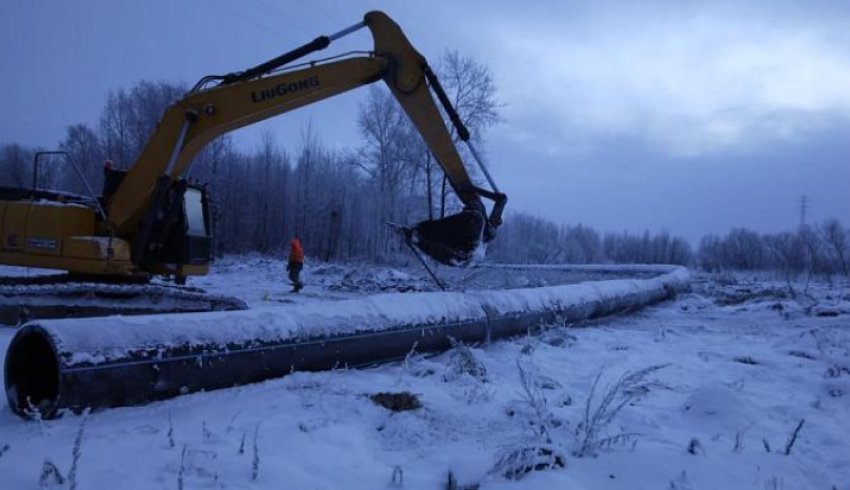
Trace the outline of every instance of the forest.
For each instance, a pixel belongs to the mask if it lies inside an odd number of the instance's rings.
[[[460,206],[424,142],[390,92],[382,86],[372,85],[359,107],[357,125],[361,141],[359,147],[332,149],[310,124],[303,127],[297,141],[283,144],[268,132],[260,145],[252,150],[241,149],[228,134],[216,139],[197,155],[186,177],[208,186],[213,197],[212,212],[215,254],[254,252],[283,254],[289,238],[299,235],[310,257],[316,260],[360,260],[378,263],[398,263],[411,259],[400,238],[386,223],[413,223],[458,211]],[[698,266],[710,271],[733,270],[775,270],[790,276],[803,273],[848,276],[850,233],[837,219],[779,233],[763,234],[739,227],[722,236],[706,235],[695,248],[686,239],[666,232],[601,232],[588,225],[558,223],[521,212],[510,211],[497,239],[489,246],[488,261],[527,263],[668,263]],[[116,168],[126,169],[136,160],[166,107],[186,93],[188,86],[161,81],[142,81],[131,87],[110,91],[96,125],[72,124],[58,146],[76,162],[96,192],[103,186],[103,161],[112,160]],[[435,70],[475,141],[484,142],[488,129],[502,121],[496,87],[490,69],[470,57],[451,50],[440,58]],[[34,152],[56,147],[34,148],[8,141],[0,146],[0,186],[31,187]],[[39,167],[38,186],[85,194],[85,189],[71,166],[57,159]],[[457,145],[466,162],[471,161],[462,145]],[[480,177],[469,165],[474,181]]]

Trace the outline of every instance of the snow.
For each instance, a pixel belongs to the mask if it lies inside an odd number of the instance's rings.
[[[54,200],[44,199],[40,199],[34,202],[34,204],[39,206],[62,207],[70,207],[86,209],[90,209],[90,207],[79,203],[67,202],[62,202]],[[73,197],[78,198],[79,196],[69,194],[65,194]],[[91,200],[87,198],[82,198],[87,200]]]
[[[176,488],[181,477],[185,488],[388,488],[395,468],[402,470],[403,488],[444,488],[450,469],[461,485],[480,483],[482,489],[708,489],[713,488],[850,489],[850,327],[846,311],[850,305],[850,285],[812,284],[806,292],[799,285],[793,299],[783,284],[747,280],[728,285],[698,276],[691,293],[633,314],[553,328],[542,334],[472,347],[471,352],[486,370],[485,376],[458,375],[454,352],[427,358],[413,355],[405,362],[358,370],[305,373],[238,388],[189,395],[147,406],[107,410],[87,416],[77,474],[79,488]],[[0,411],[0,452],[0,471],[4,488],[37,488],[43,462],[50,459],[67,477],[75,438],[84,417],[69,415],[54,421],[25,422],[4,406]],[[517,365],[533,367],[551,420],[552,444],[566,455],[566,468],[532,472],[519,481],[509,481],[491,471],[499,455],[532,439],[533,410],[523,399]],[[594,379],[602,372],[596,399],[623,373],[666,364],[650,375],[604,433],[638,433],[626,442],[600,450],[596,457],[576,457],[576,435]],[[368,393],[408,391],[418,396],[424,408],[395,414],[371,402]],[[257,481],[252,481],[253,441],[256,430],[259,466]],[[789,437],[801,419],[806,419],[788,456],[784,454]],[[0,329],[0,355],[5,351],[12,329]],[[817,316],[818,308],[839,312],[838,316]],[[173,427],[174,447],[169,442],[169,424]]]
[[[231,349],[262,344],[323,338],[401,328],[511,317],[528,312],[563,311],[579,307],[585,316],[625,297],[629,306],[637,306],[666,295],[666,287],[676,288],[688,284],[688,271],[683,268],[655,268],[655,272],[667,272],[653,279],[633,280],[613,280],[538,288],[529,288],[494,291],[407,293],[386,293],[356,299],[256,308],[245,311],[167,314],[144,316],[121,316],[56,320],[42,320],[34,322],[51,336],[67,367],[96,360],[104,362],[129,356],[133,353],[159,351],[171,347],[194,348],[224,348]]]
[[[0,265],[0,277],[17,278],[43,276],[56,274],[57,270],[38,268],[24,267]]]
[[[252,307],[299,304],[320,301],[358,298],[368,294],[391,292],[439,291],[437,287],[418,263],[413,262],[403,267],[382,266],[374,264],[346,263],[317,263],[308,259],[300,277],[307,287],[298,294],[290,294],[291,286],[287,278],[285,257],[278,258],[256,255],[226,256],[214,262],[209,275],[190,278],[190,284],[215,294],[237,296]],[[538,287],[614,278],[646,278],[671,271],[670,266],[590,265],[584,266],[539,266],[529,265],[499,266],[485,265],[474,268],[454,268],[434,265],[436,273],[451,291],[462,291]]]
[[[45,321],[37,322],[40,327],[46,329],[56,341],[57,349],[64,354],[87,353],[104,361],[124,357],[131,352],[155,350],[168,347],[223,346],[244,346],[289,340],[310,339],[394,328],[403,325],[412,325],[481,318],[485,315],[480,307],[472,298],[460,293],[427,293],[417,294],[393,293],[359,299],[335,301],[330,308],[327,303],[313,302],[297,305],[258,308],[246,311],[174,314],[98,318],[96,322],[89,318]],[[68,366],[88,357],[68,359]]]

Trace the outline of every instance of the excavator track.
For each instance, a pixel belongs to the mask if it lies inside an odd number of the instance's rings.
[[[0,325],[20,325],[34,319],[61,318],[115,315],[131,315],[235,310],[243,310],[248,308],[242,300],[228,296],[208,294],[199,288],[177,286],[168,284],[146,284],[136,280],[112,283],[79,282],[73,276],[63,275],[0,278]]]

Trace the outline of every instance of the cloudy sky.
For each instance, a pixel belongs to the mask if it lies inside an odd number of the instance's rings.
[[[722,233],[737,225],[772,232],[798,224],[800,195],[810,197],[810,221],[835,217],[850,223],[850,1],[680,2],[572,1],[403,1],[149,0],[143,2],[108,0],[51,1],[31,0],[0,5],[0,141],[52,147],[63,137],[66,125],[81,122],[95,124],[108,91],[146,79],[193,83],[202,75],[244,69],[314,38],[357,22],[367,10],[381,9],[393,16],[424,55],[435,60],[447,49],[459,49],[492,69],[506,121],[488,133],[485,149],[496,180],[510,196],[509,209],[531,212],[564,223],[584,223],[606,230],[668,230],[696,241],[703,233]],[[300,127],[310,121],[327,144],[343,147],[357,144],[356,110],[366,91],[360,90],[234,133],[237,144],[251,149],[268,130],[287,148],[297,147]],[[331,46],[328,52],[372,47],[366,30]]]

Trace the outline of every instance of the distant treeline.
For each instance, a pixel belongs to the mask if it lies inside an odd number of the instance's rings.
[[[444,182],[443,174],[421,137],[392,95],[381,85],[371,86],[356,118],[362,142],[354,148],[333,148],[321,141],[321,132],[308,125],[294,141],[286,141],[287,151],[269,132],[255,151],[240,150],[227,135],[213,141],[196,156],[188,172],[189,179],[208,184],[213,198],[213,224],[216,253],[255,251],[281,254],[291,237],[299,235],[308,255],[323,260],[341,259],[394,260],[406,252],[399,236],[386,223],[411,223],[459,211],[460,205]],[[169,83],[144,81],[128,89],[120,89],[109,93],[97,125],[76,124],[68,127],[65,138],[57,145],[81,166],[88,181],[98,194],[103,184],[103,161],[110,158],[117,169],[126,169],[137,159],[167,106],[184,95],[188,87]],[[480,139],[487,128],[500,121],[494,83],[489,70],[469,57],[448,51],[435,65],[445,89],[474,139]],[[33,152],[54,147],[32,148],[11,143],[0,145],[0,185],[31,187]],[[83,193],[85,189],[71,167],[58,158],[40,165],[39,187]]]
[[[458,211],[460,205],[443,181],[443,174],[418,134],[387,89],[372,87],[357,116],[362,143],[354,148],[333,148],[322,142],[319,133],[308,125],[288,152],[269,133],[255,151],[242,151],[226,136],[216,139],[197,155],[187,175],[192,179],[209,185],[214,200],[212,214],[215,253],[245,252],[284,253],[289,238],[299,235],[309,256],[321,260],[357,259],[378,262],[394,262],[411,258],[399,238],[385,223],[411,223]],[[488,257],[491,261],[522,263],[662,263],[696,265],[707,270],[775,270],[790,274],[848,274],[850,232],[835,220],[782,233],[762,234],[739,228],[723,236],[706,236],[695,251],[685,239],[666,233],[602,233],[584,225],[564,226],[531,215],[509,211],[496,239],[489,247]],[[117,168],[127,168],[139,155],[166,107],[185,93],[186,87],[146,80],[127,90],[121,89],[109,94],[96,127],[80,124],[69,126],[65,137],[59,144],[79,166],[97,193],[103,184],[103,160],[112,159]],[[489,70],[469,58],[450,52],[439,63],[444,85],[474,137],[479,140],[487,128],[500,121],[495,89]],[[31,187],[33,153],[41,149],[10,143],[0,145],[0,186]],[[40,165],[39,187],[85,193],[73,169],[59,159]]]
[[[690,264],[693,258],[692,248],[684,238],[672,236],[666,232],[651,234],[647,231],[642,234],[618,233],[602,233],[584,225],[560,226],[547,220],[523,213],[512,213],[506,220],[498,237],[488,249],[488,258],[498,262],[531,263],[641,263]]]
[[[701,267],[710,271],[733,270],[776,270],[791,276],[803,273],[827,275],[840,274],[848,277],[848,259],[850,259],[850,230],[844,228],[838,220],[832,219],[818,225],[803,225],[795,231],[770,234],[761,234],[745,229],[736,229],[723,236],[710,235],[703,238],[700,244],[698,254],[698,262]]]
[[[498,238],[488,249],[488,258],[500,262],[543,263],[660,263],[689,265],[713,272],[738,270],[753,271],[771,270],[780,272],[790,277],[801,274],[818,275],[850,275],[850,232],[838,220],[832,219],[818,225],[801,226],[797,230],[770,234],[762,234],[742,228],[735,229],[723,236],[709,235],[703,238],[695,252],[684,238],[672,236],[666,232],[652,234],[647,231],[642,234],[618,233],[602,233],[584,225],[560,226],[550,221],[527,214],[515,213],[507,218]]]

